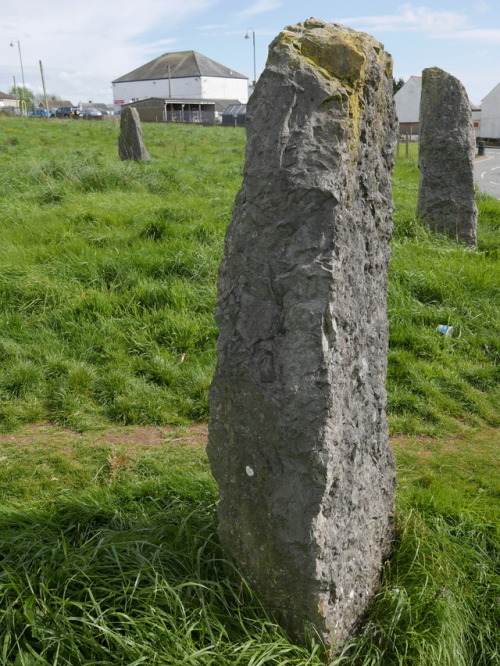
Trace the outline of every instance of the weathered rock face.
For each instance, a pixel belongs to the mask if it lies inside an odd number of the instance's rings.
[[[434,66],[423,71],[420,113],[419,160],[420,176],[418,202],[418,216],[435,230],[465,243],[475,245],[477,234],[477,210],[474,191],[473,170],[475,151],[475,140],[470,103],[465,89],[458,79]]]
[[[219,514],[221,542],[257,591],[299,641],[312,626],[332,645],[340,645],[356,626],[378,584],[382,561],[389,552],[393,526],[394,466],[387,435],[385,381],[387,344],[386,291],[392,209],[391,174],[397,127],[392,94],[391,59],[373,37],[336,25],[313,19],[285,29],[270,45],[268,62],[248,105],[248,140],[243,185],[237,197],[220,270],[216,319],[219,327],[218,364],[210,394],[209,459],[220,490]]]
[[[126,107],[122,110],[120,122],[120,135],[118,141],[118,146],[119,156],[121,160],[148,161],[150,157],[148,152],[144,145],[141,126],[138,111],[134,108],[130,107]]]

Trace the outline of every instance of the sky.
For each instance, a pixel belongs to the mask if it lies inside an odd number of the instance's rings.
[[[20,0],[0,0],[0,91],[7,93],[14,83],[22,85],[23,73],[26,86],[39,95],[43,90],[39,62],[43,63],[47,93],[72,102],[113,102],[111,81],[167,52],[194,50],[254,80],[254,35],[257,78],[264,68],[269,44],[284,27],[313,17],[340,24],[374,35],[394,58],[394,76],[406,80],[413,75],[421,75],[423,68],[437,66],[458,78],[464,85],[472,103],[478,104],[500,81],[500,0],[424,0],[420,2],[401,2],[389,0],[354,0],[350,2],[329,0],[123,0],[119,2],[102,0]]]

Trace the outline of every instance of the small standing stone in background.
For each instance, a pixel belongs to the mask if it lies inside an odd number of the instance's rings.
[[[222,544],[264,602],[298,641],[310,631],[319,633],[328,645],[337,648],[355,631],[379,583],[382,563],[390,551],[393,534],[395,469],[387,434],[385,381],[387,357],[386,287],[392,228],[392,198],[391,181],[397,125],[392,90],[392,59],[372,36],[312,18],[283,30],[270,46],[267,64],[247,107],[248,139],[243,183],[236,200],[219,275],[216,317],[219,328],[218,363],[210,393],[209,459],[219,490],[219,533]]]
[[[473,127],[471,106],[465,89],[459,80],[437,67],[423,69],[420,113],[419,160],[420,176],[417,213],[432,229],[464,243],[475,245],[477,234],[477,213],[473,176],[473,167],[476,147]]]
[[[144,145],[139,115],[137,109],[130,107],[126,107],[122,110],[120,124],[120,135],[118,141],[118,146],[119,156],[121,160],[148,161],[150,157],[148,152]]]

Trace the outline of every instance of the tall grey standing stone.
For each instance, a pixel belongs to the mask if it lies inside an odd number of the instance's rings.
[[[119,156],[121,160],[148,161],[150,157],[148,152],[144,145],[140,120],[138,112],[134,107],[126,107],[122,110],[120,124],[120,133],[118,143]]]
[[[236,200],[219,275],[216,318],[220,331],[217,368],[210,392],[211,413],[208,452],[212,470],[219,487],[219,533],[222,544],[253,586],[295,638],[302,639],[306,630],[317,629],[329,645],[338,646],[353,632],[378,584],[383,559],[388,555],[393,531],[394,463],[387,436],[385,379],[387,347],[386,292],[392,217],[391,175],[397,126],[392,95],[392,60],[374,37],[314,18],[283,30],[270,46],[267,65],[248,104],[248,140],[243,184]]]
[[[475,198],[473,171],[475,152],[475,137],[473,127],[471,106],[465,89],[458,79],[436,67],[423,69],[420,112],[419,149],[419,161],[420,175],[417,214],[433,229],[465,243],[475,245],[477,236],[477,208]]]

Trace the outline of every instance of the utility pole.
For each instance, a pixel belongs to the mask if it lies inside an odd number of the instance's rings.
[[[19,113],[21,113],[21,102],[18,93],[17,88],[15,75],[13,75],[13,91],[15,98],[15,99],[19,106]]]
[[[16,39],[18,47],[19,56],[21,69],[22,76],[23,88],[25,88],[25,83],[23,65],[21,52],[20,41]],[[14,47],[14,44],[12,40],[9,46]]]
[[[42,62],[40,59],[39,63],[42,82],[45,105],[45,108],[47,113],[47,117],[49,117],[48,101],[47,99],[45,82]]]
[[[25,91],[26,91],[23,65],[21,52],[20,41],[16,39],[18,47],[19,56],[22,76],[23,88],[22,101],[24,105],[24,108],[23,115],[25,115],[26,109],[26,102],[24,99]],[[10,44],[11,47],[14,47],[13,39]],[[20,99],[20,103],[21,105],[21,101]]]

